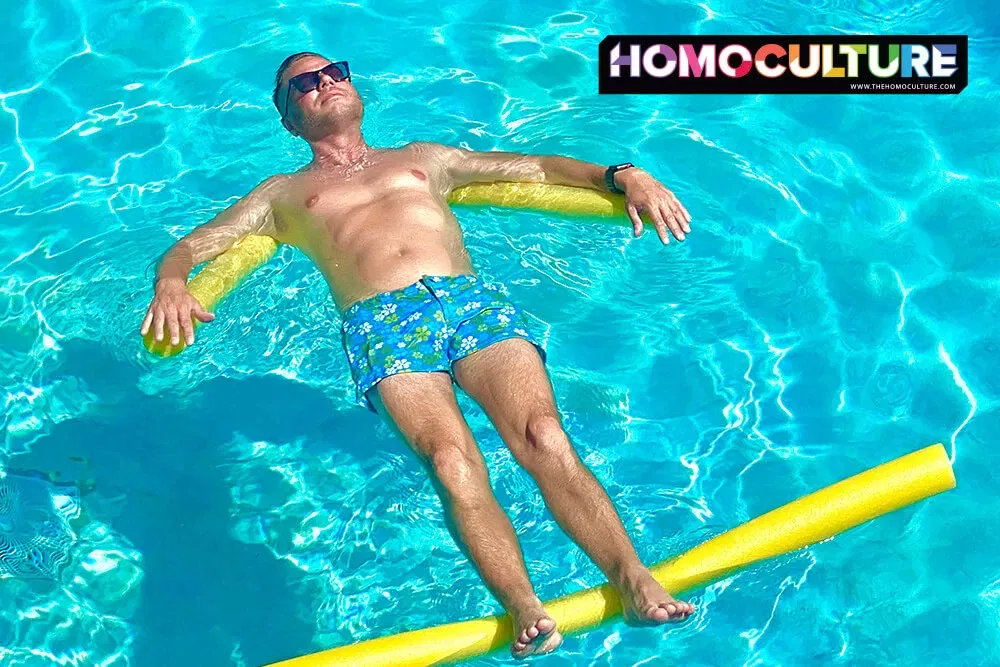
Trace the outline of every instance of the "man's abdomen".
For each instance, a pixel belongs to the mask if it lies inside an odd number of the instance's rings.
[[[449,211],[413,202],[408,207],[377,206],[352,221],[348,241],[339,248],[332,248],[331,259],[323,268],[341,310],[357,300],[410,285],[425,275],[458,275],[471,273],[472,269],[457,222]]]

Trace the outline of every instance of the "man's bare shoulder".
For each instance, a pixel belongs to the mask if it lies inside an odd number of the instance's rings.
[[[402,147],[402,150],[406,150],[416,152],[432,152],[443,149],[447,147],[440,143],[425,141],[413,141]]]
[[[287,174],[283,173],[270,176],[258,184],[252,191],[249,196],[263,201],[272,202],[280,198],[291,190],[294,185],[302,180],[304,173],[297,173]]]
[[[434,142],[420,141],[416,141],[410,143],[402,148],[409,152],[417,158],[423,161],[433,162],[443,166],[452,166],[469,154],[468,150],[462,148]]]

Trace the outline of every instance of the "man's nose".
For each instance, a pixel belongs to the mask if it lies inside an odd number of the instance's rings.
[[[324,89],[335,84],[335,80],[326,73],[321,72],[319,75],[319,88]]]

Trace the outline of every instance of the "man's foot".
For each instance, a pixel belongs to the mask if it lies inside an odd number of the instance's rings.
[[[621,581],[615,587],[621,599],[626,623],[633,625],[654,625],[685,620],[696,609],[690,603],[676,600],[657,582],[647,568],[642,567],[622,577]]]
[[[562,643],[562,636],[556,629],[556,622],[547,615],[540,602],[522,611],[512,613],[513,624],[515,639],[511,649],[512,655],[516,658],[521,659],[534,655],[539,655],[551,652]]]

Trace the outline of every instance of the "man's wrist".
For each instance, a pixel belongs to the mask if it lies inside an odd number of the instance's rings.
[[[622,163],[624,164],[613,165],[609,166],[605,172],[605,184],[609,191],[613,193],[624,194],[625,189],[624,185],[627,179],[620,178],[627,172],[635,171],[636,168],[630,163]]]
[[[160,276],[155,281],[154,288],[157,291],[181,288],[186,288],[186,282],[183,278],[176,276]]]
[[[618,189],[624,193],[627,186],[625,182],[628,180],[627,176],[628,172],[633,170],[627,170],[625,171],[620,171],[614,174],[613,179],[614,184]]]
[[[633,181],[635,176],[642,171],[639,167],[633,167],[623,170],[621,170],[614,174],[614,185],[624,193],[627,189],[628,185]]]

